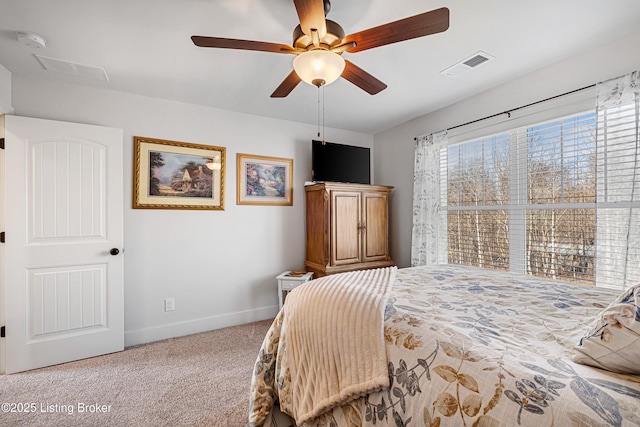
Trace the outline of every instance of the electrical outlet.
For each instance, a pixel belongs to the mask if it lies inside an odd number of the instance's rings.
[[[164,301],[164,310],[165,312],[174,311],[175,309],[175,299],[173,298],[166,298]]]

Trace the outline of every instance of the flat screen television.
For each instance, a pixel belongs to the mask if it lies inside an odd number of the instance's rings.
[[[361,147],[327,142],[323,143],[317,140],[312,140],[312,180],[315,182],[334,182],[353,183],[370,184],[370,149],[366,147]]]

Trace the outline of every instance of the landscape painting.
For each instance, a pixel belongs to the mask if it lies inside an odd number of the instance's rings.
[[[237,204],[243,205],[292,205],[292,159],[242,154],[238,154],[237,161]]]
[[[213,185],[213,170],[206,165],[213,165],[213,159],[199,156],[163,152],[149,151],[149,182],[148,195],[162,197],[211,197]]]
[[[134,137],[134,208],[179,209],[223,209],[224,193],[224,174],[225,148],[198,144]]]

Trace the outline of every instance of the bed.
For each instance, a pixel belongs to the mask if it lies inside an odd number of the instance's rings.
[[[554,282],[533,277],[456,265],[424,267],[379,269],[380,280],[374,298],[363,303],[349,288],[353,282],[362,281],[362,272],[347,273],[314,280],[294,290],[271,326],[257,358],[252,379],[249,418],[249,425],[353,427],[360,426],[478,426],[640,426],[640,374],[615,372],[587,365],[577,345],[592,339],[610,340],[609,329],[598,327],[597,322],[615,301],[620,302],[620,291]],[[374,382],[361,378],[343,384],[342,379],[350,365],[378,379]],[[640,310],[636,293],[627,294],[626,301],[632,309],[631,320],[640,325]],[[381,317],[380,324],[373,317],[359,322],[368,306]],[[638,361],[639,340],[626,347]],[[371,287],[373,273],[368,273],[358,291]],[[301,395],[330,387],[326,397]],[[370,344],[379,338],[382,342],[384,358],[380,361],[380,350]],[[325,289],[320,301],[317,294],[305,295],[306,289]],[[384,381],[379,378],[380,364],[386,372]],[[291,362],[292,358],[306,357],[313,354],[303,362]],[[342,333],[350,327],[356,339]],[[310,334],[306,341],[296,336]]]

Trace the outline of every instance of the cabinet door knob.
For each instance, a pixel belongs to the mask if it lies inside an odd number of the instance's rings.
[[[110,251],[110,254],[114,256],[119,254],[120,250],[116,248],[112,248]]]

